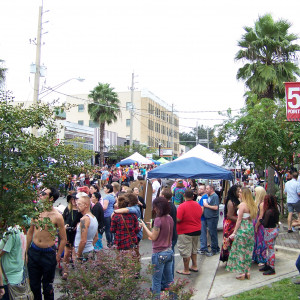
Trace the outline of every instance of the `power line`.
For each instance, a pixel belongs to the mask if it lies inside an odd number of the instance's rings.
[[[204,111],[182,111],[174,110],[173,113],[214,113],[226,112],[229,110],[225,109],[227,110],[219,110],[214,111],[212,110],[208,111],[202,110]],[[90,102],[91,101],[74,95],[70,95],[56,90],[54,90],[51,88],[45,88],[48,89],[50,91],[72,98],[86,102]],[[110,108],[115,109],[115,107],[98,103],[91,102],[92,103],[96,105],[97,105]],[[147,109],[137,108],[135,108],[135,110],[144,111],[148,111]],[[120,108],[128,110],[126,106],[119,106]],[[167,110],[164,112],[172,113],[172,112],[173,111],[165,109]],[[231,109],[231,111],[238,111],[241,109]],[[220,120],[218,119],[202,119],[205,120]],[[194,118],[185,118],[188,119],[196,119]],[[148,112],[149,115],[154,115],[152,114]]]

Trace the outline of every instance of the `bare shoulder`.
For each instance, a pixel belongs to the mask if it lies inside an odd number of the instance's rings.
[[[60,223],[64,223],[64,220],[62,214],[60,213],[55,209],[49,214],[51,214],[51,218],[53,221],[53,222],[56,226],[62,224]]]
[[[239,204],[239,210],[243,210],[247,209],[247,207],[246,203],[243,202]]]
[[[229,199],[227,203],[227,207],[233,207],[233,202]]]

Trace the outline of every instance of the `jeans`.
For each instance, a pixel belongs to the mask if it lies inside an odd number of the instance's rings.
[[[113,236],[110,230],[111,224],[111,217],[106,217],[104,218],[105,232],[107,242],[107,246],[110,247],[113,245]]]
[[[297,261],[296,262],[296,266],[300,274],[300,256],[299,254]]]
[[[208,251],[207,244],[207,237],[206,232],[208,227],[208,229],[211,239],[211,249],[213,253],[216,253],[220,251],[220,249],[218,245],[217,226],[218,224],[218,217],[214,217],[216,218],[208,218],[204,221],[201,221],[202,223],[200,241],[201,247],[200,249],[204,251]]]
[[[208,251],[207,242],[207,229],[206,218],[205,220],[201,220],[201,227],[200,244],[200,250],[204,251]]]
[[[175,237],[177,238],[173,240],[172,238],[172,247],[171,245],[173,253],[175,254],[175,246],[177,243],[178,237]],[[173,256],[172,267],[172,273],[174,279],[175,277],[175,259]],[[163,285],[161,286],[166,286],[166,278],[165,280],[164,275],[163,273],[161,284]]]
[[[4,285],[5,294],[4,295],[1,299],[4,300],[10,300],[8,288],[8,285]]]
[[[42,300],[41,287],[41,282],[43,285],[43,292],[45,300],[54,300],[54,295],[53,282],[54,280],[57,261],[56,260],[56,252],[54,249],[50,252],[46,252],[40,251],[30,247],[28,251],[28,271],[30,282],[30,286],[32,291],[34,295],[34,300]]]
[[[155,299],[160,299],[160,295],[161,289],[163,289],[168,288],[173,281],[172,266],[174,258],[174,254],[173,250],[169,249],[168,250],[152,254],[153,275],[152,276],[152,291]],[[162,278],[164,278],[164,285],[162,285]]]

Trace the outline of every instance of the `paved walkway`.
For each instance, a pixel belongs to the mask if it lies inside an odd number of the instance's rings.
[[[242,292],[273,283],[282,279],[299,275],[299,273],[295,266],[296,259],[300,253],[300,235],[298,231],[291,233],[287,233],[286,227],[282,225],[279,236],[276,242],[276,265],[275,263],[276,274],[271,276],[264,276],[258,269],[260,268],[254,263],[251,268],[251,279],[242,281],[235,279],[236,274],[226,271],[224,263],[219,261],[219,256],[207,257],[198,254],[199,273],[191,274],[188,279],[190,280],[190,286],[196,289],[195,295],[192,299],[199,300],[204,300],[209,299],[220,300],[233,295],[242,293]],[[222,239],[222,232],[218,231],[219,241]]]

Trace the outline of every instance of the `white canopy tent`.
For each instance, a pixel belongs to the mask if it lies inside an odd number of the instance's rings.
[[[222,156],[203,146],[199,144],[193,148],[176,159],[177,160],[186,159],[184,158],[194,157],[199,158],[207,162],[214,164],[218,166],[222,166],[224,162]]]
[[[137,152],[135,152],[135,153],[124,159],[119,162],[121,164],[127,163],[127,161],[129,165],[130,164],[134,162],[137,162],[139,164],[153,164],[153,162],[140,154]]]

